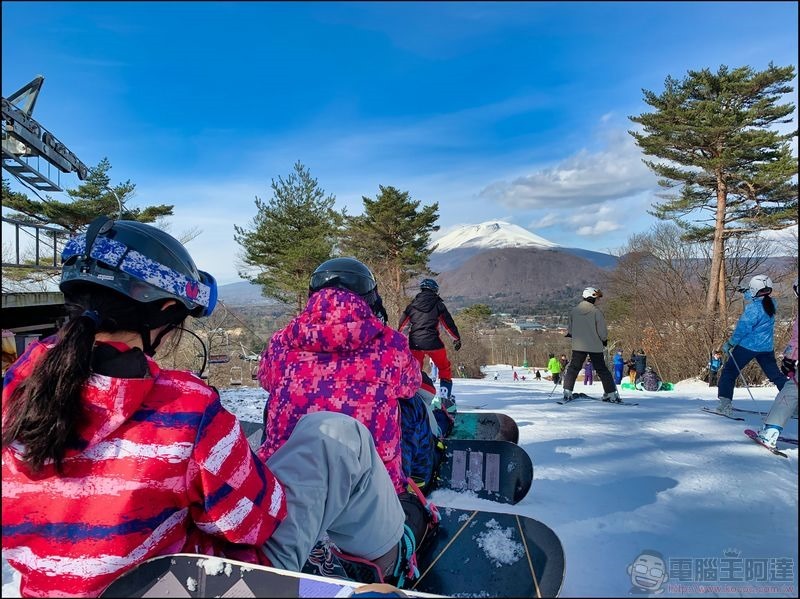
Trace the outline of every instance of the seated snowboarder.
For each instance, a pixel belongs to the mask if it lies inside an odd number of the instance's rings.
[[[376,312],[376,306],[381,305],[375,277],[366,265],[351,257],[339,257],[320,264],[310,278],[308,303],[303,311],[273,336],[263,352],[258,375],[261,386],[270,393],[264,409],[265,440],[258,455],[267,461],[279,451],[305,414],[322,411],[341,412],[357,419],[371,432],[378,452],[400,498],[417,546],[421,544],[437,518],[434,506],[426,501],[417,486],[404,473],[399,403],[413,397],[421,383],[420,365],[411,353],[406,337],[389,327]],[[346,567],[357,570],[358,562],[351,560]]]
[[[328,534],[342,549],[375,564],[371,578],[399,583],[412,563],[413,542],[405,526],[402,506],[367,428],[351,417],[328,412],[308,415],[299,422],[281,449],[265,464],[253,454],[236,418],[222,407],[217,391],[189,372],[162,368],[153,358],[188,317],[207,317],[215,308],[217,288],[213,277],[199,270],[181,243],[161,230],[140,222],[100,218],[65,246],[60,286],[70,318],[54,336],[32,343],[8,371],[2,393],[2,545],[4,557],[21,575],[21,596],[98,596],[120,575],[151,558],[180,551],[222,556],[299,572],[320,536]]]
[[[640,390],[653,391],[659,391],[662,386],[662,382],[659,376],[650,366],[646,366],[644,373],[641,377],[639,377],[636,383],[636,388]]]

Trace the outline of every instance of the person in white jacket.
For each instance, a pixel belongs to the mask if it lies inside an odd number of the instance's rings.
[[[783,359],[781,367],[782,372],[790,379],[778,393],[758,435],[759,440],[770,447],[775,448],[779,436],[788,420],[797,410],[798,402],[798,389],[796,373],[796,367],[798,356],[798,320],[795,316],[790,341],[783,353]],[[798,294],[798,279],[794,280],[793,288],[796,298]]]
[[[603,314],[595,305],[596,300],[602,297],[602,292],[594,287],[587,287],[582,294],[582,301],[571,312],[569,317],[567,337],[572,337],[572,355],[564,376],[563,385],[564,402],[572,400],[575,381],[585,360],[588,355],[603,385],[604,392],[603,401],[617,403],[621,402],[613,376],[609,370],[603,353],[608,341],[608,331]]]

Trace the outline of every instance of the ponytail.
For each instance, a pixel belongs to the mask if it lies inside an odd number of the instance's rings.
[[[76,432],[84,418],[81,396],[81,391],[91,372],[92,352],[97,325],[93,315],[84,314],[69,321],[59,332],[57,343],[44,357],[31,374],[14,389],[9,401],[11,408],[5,416],[2,431],[2,447],[6,448],[15,440],[25,446],[23,459],[34,472],[40,471],[49,460],[54,460],[57,471],[61,473],[63,459],[67,449],[77,446],[79,439]]]
[[[774,303],[770,295],[766,295],[763,299],[762,304],[765,312],[769,317],[773,317],[776,312],[776,308]]]

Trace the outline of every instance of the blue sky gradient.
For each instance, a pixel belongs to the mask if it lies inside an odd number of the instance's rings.
[[[658,190],[627,130],[633,127],[627,117],[648,110],[641,89],[661,92],[665,76],[683,77],[689,69],[798,64],[798,5],[794,2],[447,2],[441,3],[223,2],[2,2],[2,86],[5,97],[41,73],[46,79],[33,115],[90,166],[108,156],[113,183],[130,179],[138,185],[131,205],[174,203],[173,234],[197,226],[203,233],[188,246],[199,265],[226,283],[237,280],[238,245],[233,241],[233,224],[247,225],[255,214],[254,197],[271,198],[270,180],[289,174],[299,159],[351,215],[362,212],[362,196],[376,197],[379,185],[393,185],[426,204],[438,202],[442,232],[460,224],[505,219],[562,245],[604,251],[622,246],[630,234],[645,231],[655,220],[646,213]],[[75,176],[61,178],[70,188],[79,184]]]

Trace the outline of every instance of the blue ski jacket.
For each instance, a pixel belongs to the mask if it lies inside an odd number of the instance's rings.
[[[769,352],[774,351],[774,317],[768,316],[763,307],[763,297],[755,297],[748,291],[744,293],[745,308],[730,338],[730,345],[735,346],[741,346],[754,352]],[[774,304],[777,311],[777,301],[772,298]]]

